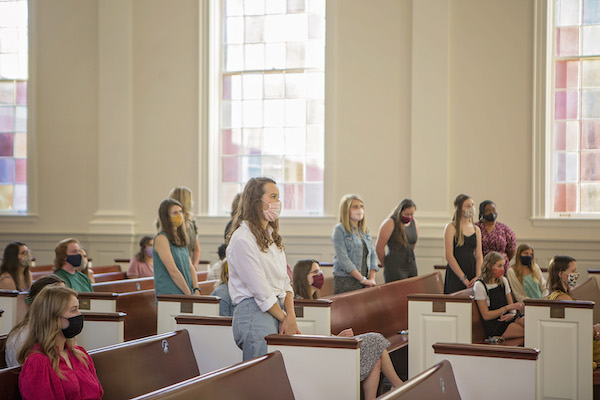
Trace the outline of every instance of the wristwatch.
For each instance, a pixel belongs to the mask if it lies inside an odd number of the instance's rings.
[[[193,293],[195,293],[195,291],[199,291],[197,292],[201,294],[201,290],[197,287],[196,286],[193,290]]]

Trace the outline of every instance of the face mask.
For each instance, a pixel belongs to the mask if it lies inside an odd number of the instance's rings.
[[[175,229],[179,228],[182,224],[183,222],[183,216],[180,214],[176,214],[178,215],[172,216],[170,218],[172,224]]]
[[[364,210],[362,209],[358,209],[360,210],[354,210],[350,212],[350,219],[357,222],[362,220],[364,217]]]
[[[402,223],[406,224],[412,221],[413,217],[407,217],[401,216],[400,218],[402,222]]]
[[[24,267],[32,266],[31,265],[32,260],[31,255],[27,255],[22,259],[20,261],[20,265]]]
[[[496,220],[498,215],[497,213],[492,213],[484,215],[484,219],[487,221],[492,222]]]
[[[527,266],[531,265],[533,257],[531,256],[520,256],[521,265],[522,264]]]
[[[77,254],[73,255],[67,255],[66,260],[68,263],[75,267],[77,267],[81,266],[82,260],[82,255],[80,254]]]
[[[571,288],[575,287],[580,274],[578,273],[570,273],[568,276],[566,284]]]
[[[263,214],[265,219],[270,222],[274,222],[278,219],[282,209],[282,205],[281,201],[278,201],[270,203],[265,201],[261,199],[263,202],[267,204],[269,208],[267,210],[263,210]]]
[[[493,268],[493,274],[495,278],[499,278],[503,276],[504,274],[504,269]]]
[[[146,247],[144,250],[145,255],[149,257],[152,257],[152,249],[153,251],[152,247]]]
[[[324,283],[324,278],[323,274],[321,274],[313,276],[313,281],[312,286],[313,286],[318,289],[321,289]]]
[[[472,218],[474,214],[474,210],[473,208],[469,208],[463,212],[463,216],[467,218]]]
[[[84,316],[81,314],[70,318],[66,318],[69,322],[69,326],[61,330],[65,338],[69,339],[74,337],[82,331],[84,322]]]

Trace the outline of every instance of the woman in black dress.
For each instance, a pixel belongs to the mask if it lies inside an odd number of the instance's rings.
[[[482,259],[481,232],[479,228],[473,222],[474,211],[473,201],[468,195],[461,194],[456,197],[454,204],[455,208],[452,222],[446,225],[444,236],[445,257],[448,263],[446,270],[444,289],[444,294],[452,293],[473,286],[481,272]]]

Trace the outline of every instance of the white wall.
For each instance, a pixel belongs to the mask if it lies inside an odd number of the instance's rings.
[[[450,217],[453,198],[460,192],[471,194],[476,203],[489,198],[497,203],[501,221],[515,229],[519,240],[532,242],[544,262],[557,252],[567,252],[580,260],[580,269],[600,267],[600,222],[532,222],[532,139],[534,0],[422,0],[330,1],[328,6],[326,145],[326,210],[329,216],[322,219],[282,219],[281,226],[291,263],[305,255],[329,261],[333,254],[329,237],[336,221],[339,197],[354,191],[364,196],[370,228],[375,234],[380,223],[403,197],[414,197],[422,233],[416,256],[421,272],[428,272],[433,264],[443,262],[442,231]],[[0,217],[0,247],[15,239],[28,242],[40,264],[51,262],[55,242],[69,235],[81,238],[97,265],[108,263],[115,257],[130,256],[140,235],[152,232],[157,206],[172,186],[185,185],[195,191],[203,258],[214,259],[227,218],[202,217],[207,206],[202,194],[208,177],[198,171],[206,165],[206,112],[202,110],[207,62],[201,49],[206,43],[206,3],[192,0],[31,0],[31,69],[32,79],[29,177],[33,217]],[[126,54],[124,62],[116,63],[111,54]],[[427,62],[427,54],[436,54],[436,62]],[[432,76],[437,77],[435,86],[426,86]]]

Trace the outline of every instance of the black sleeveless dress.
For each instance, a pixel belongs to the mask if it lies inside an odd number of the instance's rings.
[[[464,244],[458,247],[456,244],[456,238],[454,239],[453,252],[454,256],[462,270],[467,276],[467,279],[470,280],[474,278],[476,273],[476,262],[474,253],[477,244],[476,233],[475,231],[471,236],[464,236]],[[456,275],[449,265],[447,265],[446,270],[444,288],[444,293],[446,294],[453,293],[457,291],[465,289],[466,287],[461,281],[460,277]]]
[[[399,228],[395,225],[394,230],[387,243],[389,251],[384,260],[384,267],[383,271],[384,277],[386,283],[413,277],[418,275],[417,267],[413,248],[418,238],[414,219],[405,228],[405,232],[408,243],[408,246],[402,246],[397,239],[397,231]]]

